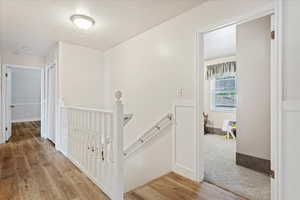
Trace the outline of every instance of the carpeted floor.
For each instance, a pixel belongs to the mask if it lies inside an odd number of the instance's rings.
[[[227,139],[223,136],[213,135],[205,135],[205,180],[211,183],[245,197],[251,200],[270,200],[270,178],[264,174],[239,166],[235,164],[236,141],[231,139]]]

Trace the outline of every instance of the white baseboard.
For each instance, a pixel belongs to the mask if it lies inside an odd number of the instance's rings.
[[[174,172],[182,176],[192,180],[194,181],[198,181],[196,179],[196,172],[191,169],[188,168],[177,163],[173,168],[173,172]]]
[[[40,119],[42,118],[28,118],[26,119],[22,119],[12,120],[12,123],[25,122],[38,121],[42,120]]]

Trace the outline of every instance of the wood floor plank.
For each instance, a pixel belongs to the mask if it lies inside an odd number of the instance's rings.
[[[16,176],[6,176],[3,178],[1,178],[0,185],[0,199],[12,200],[19,199],[20,199],[19,193],[18,186],[16,183],[18,182]]]
[[[94,188],[96,187],[93,183],[91,184],[88,183],[90,182],[87,177],[78,170],[73,170],[72,171],[68,171],[65,175],[71,180],[77,189],[81,198],[88,200],[92,200],[96,199],[103,200],[108,200],[110,199],[103,194],[104,193],[98,192],[100,191],[99,188]]]
[[[0,200],[109,200],[109,198],[61,153],[56,151],[52,143],[40,137],[40,122],[27,122],[25,123],[14,123],[12,129],[12,136],[8,143],[0,145]]]
[[[38,187],[37,183],[35,182],[33,173],[30,168],[30,167],[25,158],[24,159],[26,163],[23,168],[18,170],[18,186],[21,198],[25,200],[35,200],[40,198],[39,193],[36,192]]]
[[[135,194],[141,197],[143,198],[141,199],[149,199],[164,200],[168,200],[168,198],[162,194],[157,192],[151,187],[146,187],[148,186],[140,188],[135,191]]]
[[[162,194],[162,195],[167,196],[175,200],[181,200],[179,199],[186,200],[190,200],[197,199],[197,193],[193,192],[189,190],[182,189],[182,185],[181,187],[178,183],[173,182],[169,180],[165,177],[164,177],[157,181],[150,184],[150,187]]]
[[[64,195],[64,199],[73,199],[79,197],[78,193],[76,191],[75,186],[72,185],[71,181],[63,176],[53,165],[47,165],[43,167],[46,169],[49,179],[51,176],[51,181],[53,184],[62,195],[63,197]]]
[[[246,198],[241,197],[232,193],[221,189],[216,186],[204,182],[202,183],[197,183],[183,177],[172,172],[138,188],[125,194],[125,200],[150,200],[154,199],[163,200],[246,200]]]

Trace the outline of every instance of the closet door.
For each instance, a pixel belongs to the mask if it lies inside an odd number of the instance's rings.
[[[55,118],[56,115],[55,110],[55,67],[53,66],[49,68],[48,67],[47,78],[48,85],[47,96],[47,119],[48,122],[47,125],[48,139],[55,143],[55,125],[56,127]]]
[[[12,98],[11,100],[12,95],[11,78],[11,68],[9,67],[6,68],[5,79],[5,86],[4,90],[5,104],[5,127],[4,125],[5,131],[5,140],[8,141],[12,135],[12,110],[14,107],[14,105],[12,105]]]

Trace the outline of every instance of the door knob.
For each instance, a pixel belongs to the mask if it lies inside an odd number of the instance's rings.
[[[16,106],[14,105],[10,105],[10,108],[14,108]]]

